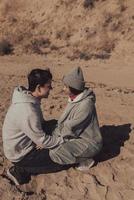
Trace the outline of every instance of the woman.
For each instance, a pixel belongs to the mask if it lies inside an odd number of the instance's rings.
[[[99,127],[96,110],[95,105],[95,95],[91,89],[85,87],[85,83],[82,70],[79,66],[68,74],[64,76],[63,81],[65,86],[64,90],[69,96],[68,104],[65,110],[58,121],[58,125],[54,132],[55,135],[59,135],[63,137],[66,142],[53,149],[50,149],[49,153],[52,160],[57,163],[62,165],[69,164],[78,164],[77,169],[82,170],[88,170],[94,163],[93,157],[98,154],[102,147],[102,138]]]

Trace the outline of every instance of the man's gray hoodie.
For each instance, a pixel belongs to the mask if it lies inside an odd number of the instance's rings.
[[[52,136],[48,135],[44,132],[42,128],[43,118],[42,112],[40,106],[40,102],[37,98],[32,96],[30,92],[25,88],[21,86],[15,88],[12,99],[12,102],[9,108],[4,121],[2,133],[4,152],[4,153],[7,158],[8,159],[13,162],[17,162],[23,159],[25,155],[26,155],[37,145],[48,149],[56,147],[59,144],[63,142],[63,141],[62,137],[58,136]]]

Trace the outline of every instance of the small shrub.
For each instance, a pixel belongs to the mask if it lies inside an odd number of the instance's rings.
[[[52,45],[50,47],[51,50],[58,50],[60,48],[56,47],[58,46]]]
[[[42,51],[46,48],[49,48],[51,43],[49,39],[40,38],[38,39],[39,38],[35,38],[31,40],[30,43],[29,43],[24,46],[24,51],[27,53],[29,53],[33,52],[31,53],[41,54],[47,54],[46,52],[44,53],[44,51]]]
[[[100,53],[98,54],[94,54],[94,58],[97,59],[109,59],[111,55],[107,53]]]
[[[36,39],[32,40],[33,47],[34,46],[43,47],[44,48],[48,48],[49,47],[51,43],[49,39],[39,38],[41,39]]]
[[[39,47],[37,45],[30,43],[31,44],[26,44],[24,47],[24,52],[26,53],[30,53],[43,54]]]
[[[86,60],[84,61],[90,60],[93,56],[93,54],[82,52],[78,50],[76,50],[76,52],[75,50],[71,56],[69,56],[67,57],[71,60],[80,59]]]
[[[79,56],[81,58],[79,59],[89,60],[93,57],[92,56],[91,54],[84,53],[86,52],[81,52]]]
[[[6,55],[8,55],[12,53],[13,51],[13,47],[11,43],[6,40],[2,40],[1,42],[0,40],[0,54],[1,56]]]
[[[84,0],[83,5],[84,8],[93,8],[94,6],[94,0]]]

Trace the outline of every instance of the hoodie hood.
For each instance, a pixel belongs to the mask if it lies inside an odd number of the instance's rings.
[[[71,101],[70,97],[68,101],[71,103],[76,103],[81,101],[86,98],[88,98],[93,99],[91,100],[95,103],[96,102],[96,98],[94,93],[91,89],[87,88],[85,88],[85,90],[81,93],[72,101]]]
[[[13,104],[22,103],[29,103],[40,104],[40,102],[36,97],[32,96],[31,92],[26,88],[22,86],[19,86],[15,88],[13,93],[12,102]]]

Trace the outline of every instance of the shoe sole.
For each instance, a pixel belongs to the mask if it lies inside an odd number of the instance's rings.
[[[87,171],[94,165],[95,161],[92,161],[90,165],[88,167],[84,167],[87,169],[82,169],[82,167],[80,168],[81,167],[76,167],[74,168],[80,171]]]
[[[19,186],[20,185],[16,178],[10,173],[9,168],[7,171],[7,175],[10,180],[14,182],[16,186]]]

